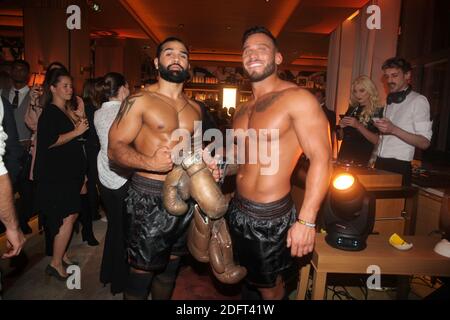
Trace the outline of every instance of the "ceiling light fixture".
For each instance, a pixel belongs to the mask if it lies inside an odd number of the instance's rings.
[[[358,10],[356,11],[350,16],[345,20],[350,21],[359,14],[360,11]]]
[[[91,0],[87,0],[86,2],[90,9],[95,12],[98,13],[102,11],[102,9],[99,3],[96,2]]]

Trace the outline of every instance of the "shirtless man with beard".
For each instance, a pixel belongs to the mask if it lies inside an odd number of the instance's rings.
[[[183,94],[183,82],[188,79],[189,57],[187,46],[179,39],[171,37],[163,41],[158,47],[154,62],[159,74],[158,84],[150,91],[142,91],[127,98],[122,105],[117,117],[110,130],[108,152],[109,158],[120,166],[135,170],[126,201],[127,237],[127,250],[130,273],[124,294],[124,299],[147,299],[150,287],[152,299],[170,299],[179,267],[180,255],[187,253],[185,236],[193,211],[194,206],[190,205],[188,212],[181,216],[170,215],[165,209],[162,202],[162,187],[167,173],[173,169],[171,150],[179,142],[170,140],[172,133],[178,129],[187,129],[192,135],[194,131],[194,121],[201,121],[201,112],[199,106]]]
[[[271,162],[278,161],[278,171],[265,175],[263,170],[271,165],[258,160],[254,163],[238,164],[236,181],[237,189],[228,211],[227,217],[233,242],[234,253],[240,264],[246,267],[248,272],[246,284],[257,288],[263,299],[282,299],[286,295],[281,273],[290,267],[294,257],[300,257],[312,252],[315,239],[315,222],[317,213],[328,188],[331,171],[331,151],[328,130],[328,122],[315,97],[307,91],[299,88],[294,84],[281,80],[277,75],[277,67],[282,61],[282,55],[278,51],[275,37],[265,27],[253,27],[245,32],[243,38],[243,67],[251,81],[254,98],[237,109],[233,122],[233,129],[253,129],[257,131],[274,129],[278,131],[278,137],[269,136],[267,150],[271,150],[270,144],[278,143],[278,151],[271,155]],[[302,152],[310,159],[310,165],[306,180],[306,191],[304,201],[298,215],[290,195],[291,188],[290,179],[295,166]],[[248,140],[245,146],[246,161],[250,151]],[[261,138],[257,138],[257,143],[264,143]]]

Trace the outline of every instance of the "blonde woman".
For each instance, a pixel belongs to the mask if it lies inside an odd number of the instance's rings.
[[[344,162],[351,162],[358,165],[366,166],[370,159],[374,147],[378,142],[378,130],[373,123],[373,118],[382,118],[382,106],[379,100],[378,92],[376,87],[369,77],[363,75],[359,77],[352,83],[350,105],[345,115],[341,115],[341,119],[337,128],[337,136],[339,140],[343,140],[339,152],[338,160]]]

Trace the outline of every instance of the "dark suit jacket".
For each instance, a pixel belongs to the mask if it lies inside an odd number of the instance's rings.
[[[29,91],[17,109],[12,109],[11,104],[12,103],[8,103],[8,107],[12,110],[16,123],[16,130],[18,134],[20,140],[30,140],[32,131],[26,126],[24,118],[25,118],[25,114],[30,103],[31,96]],[[9,102],[9,95],[12,88],[8,90],[3,90],[2,93],[3,97]],[[6,110],[6,105],[5,108]]]
[[[5,154],[3,158],[4,162],[9,174],[11,181],[13,185],[17,182],[18,177],[22,169],[23,164],[24,150],[22,146],[19,142],[19,139],[14,115],[13,110],[8,100],[3,97],[1,97],[3,103],[4,115],[2,123],[3,128],[8,137],[6,141]]]

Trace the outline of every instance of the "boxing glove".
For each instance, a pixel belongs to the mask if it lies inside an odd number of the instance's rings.
[[[229,199],[223,194],[203,160],[201,154],[197,153],[185,158],[182,162],[182,166],[186,171],[190,179],[189,188],[191,197],[198,203],[203,213],[213,220],[218,219],[226,213]]]
[[[225,220],[222,217],[221,219],[214,221],[212,226],[211,237],[209,248],[209,258],[213,273],[220,282],[227,284],[235,284],[241,281],[246,276],[247,272],[246,268],[235,264],[233,257],[232,243],[228,228]]]
[[[201,213],[197,203],[194,208],[194,216],[191,221],[188,233],[187,245],[190,252],[194,258],[200,262],[209,262],[209,245],[211,233],[211,229],[212,223],[209,218]]]
[[[177,216],[182,215],[186,213],[188,209],[188,205],[185,201],[190,197],[189,190],[189,178],[184,169],[180,166],[175,166],[172,171],[168,173],[164,182],[163,187],[163,202],[164,206],[169,213]]]

